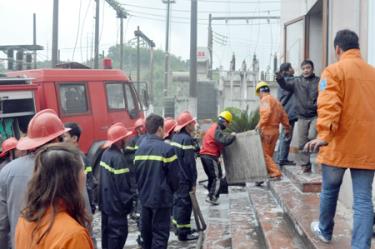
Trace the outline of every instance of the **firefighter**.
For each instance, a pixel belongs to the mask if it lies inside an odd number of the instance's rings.
[[[135,125],[133,132],[134,137],[130,140],[126,146],[124,151],[126,159],[128,163],[130,171],[130,177],[132,192],[135,193],[137,188],[135,177],[134,159],[134,155],[142,139],[145,132],[145,122],[143,118],[139,118],[141,119],[136,120]],[[133,201],[133,217],[137,217],[137,198],[135,194],[134,198],[135,197]]]
[[[2,148],[2,153],[1,151],[0,157],[2,161],[0,165],[0,170],[8,163],[16,158],[16,156],[15,152],[18,141],[16,138],[12,137],[8,138],[9,139],[4,140],[1,146]]]
[[[168,143],[172,140],[172,137],[174,133],[174,130],[177,124],[176,120],[172,119],[174,118],[166,117],[164,121],[164,141]]]
[[[261,81],[256,86],[256,93],[260,100],[260,105],[259,109],[260,117],[259,123],[257,125],[256,129],[260,132],[265,161],[268,173],[271,180],[279,180],[281,177],[281,172],[273,160],[273,155],[276,144],[279,134],[279,124],[281,123],[285,130],[285,134],[288,138],[290,127],[288,117],[281,104],[277,99],[270,95],[270,89],[268,83]]]
[[[14,238],[16,225],[21,211],[27,189],[27,185],[32,176],[34,167],[35,151],[49,143],[62,141],[62,135],[70,129],[65,128],[62,122],[54,111],[50,109],[45,109],[35,114],[28,124],[27,135],[19,140],[16,147],[18,150],[27,151],[27,155],[17,158],[6,165],[0,172],[0,248],[14,248]],[[11,241],[11,245],[7,244]]]
[[[126,138],[131,136],[132,132],[129,132],[121,122],[119,122],[112,125],[107,132],[107,141],[102,147],[106,149],[103,153],[100,163],[100,209],[102,212],[102,249],[119,249],[124,247],[128,233],[128,227],[127,216],[131,211],[133,195],[131,191],[129,172],[129,168],[122,151],[124,147]]]
[[[208,179],[208,190],[209,192],[206,201],[207,202],[213,205],[219,205],[218,200],[220,193],[221,182],[222,176],[222,170],[219,159],[222,150],[224,146],[230,145],[235,139],[235,134],[225,134],[223,131],[229,126],[232,121],[232,114],[228,111],[224,111],[219,115],[217,123],[212,124],[206,133],[203,139],[202,146],[200,153],[201,160],[204,170],[207,175]]]
[[[190,113],[186,111],[180,114],[177,119],[177,125],[175,128],[175,133],[170,144],[175,148],[175,151],[178,158],[179,168],[179,188],[175,195],[173,211],[173,218],[172,222],[176,226],[178,238],[181,241],[194,240],[198,238],[198,235],[192,233],[190,221],[192,210],[192,204],[189,193],[191,191],[195,192],[196,190],[197,173],[195,155],[195,148],[192,134],[195,130],[196,121]]]
[[[84,171],[86,175],[86,186],[90,203],[92,213],[95,213],[96,208],[95,203],[95,191],[96,181],[94,177],[92,168],[90,163],[88,159],[85,154],[81,151],[81,156],[83,160],[84,164]],[[79,142],[81,135],[82,130],[78,124],[73,122],[63,124],[65,128],[70,128],[69,132],[64,133],[64,142],[73,144],[75,147],[79,149]]]
[[[143,249],[166,249],[168,245],[169,232],[170,226],[171,209],[173,202],[173,193],[178,189],[178,161],[173,147],[163,141],[164,133],[164,119],[158,115],[150,114],[146,120],[146,126],[147,134],[136,152],[135,157],[136,178],[138,185],[139,197],[141,205],[141,232],[144,242]]]

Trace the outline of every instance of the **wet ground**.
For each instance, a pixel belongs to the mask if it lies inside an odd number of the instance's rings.
[[[220,206],[210,208],[208,204],[205,201],[207,190],[200,184],[197,188],[197,198],[204,217],[208,217],[209,214],[216,219],[221,220],[225,223],[226,216],[220,212]],[[129,233],[124,249],[136,249],[140,248],[137,244],[136,240],[139,234],[135,221],[129,218],[128,219]],[[169,241],[168,249],[192,249],[196,247],[196,241],[182,242],[178,241],[177,237],[171,230]],[[93,224],[94,228],[94,235],[97,241],[97,249],[102,249],[101,244],[101,217],[100,212],[96,212],[94,216],[94,220]],[[197,160],[198,176],[198,181],[204,180],[207,178],[200,163],[200,159]],[[193,215],[192,216],[191,224],[195,229],[195,223]],[[222,198],[221,201],[227,202],[227,198]],[[222,206],[226,206],[224,202]]]

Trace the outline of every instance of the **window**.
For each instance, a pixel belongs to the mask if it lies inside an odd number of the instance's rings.
[[[305,23],[304,18],[299,18],[285,25],[285,61],[290,62],[296,71],[297,75],[301,73],[299,65],[303,61],[304,57],[305,39]]]
[[[125,109],[125,104],[124,93],[123,84],[119,83],[109,83],[111,84],[106,84],[107,96],[108,105],[109,109]]]
[[[136,112],[138,110],[138,106],[135,97],[135,93],[130,84],[125,84],[127,104],[128,111],[131,112]]]
[[[60,98],[61,108],[64,114],[66,114],[83,113],[88,112],[88,105],[87,96],[86,85],[84,84],[61,84],[59,89],[60,91]]]

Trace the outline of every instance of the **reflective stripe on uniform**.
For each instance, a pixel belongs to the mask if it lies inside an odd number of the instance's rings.
[[[134,161],[160,161],[166,163],[170,163],[176,160],[177,160],[177,156],[175,155],[171,157],[168,158],[160,156],[154,155],[136,155],[134,159]]]
[[[170,146],[171,145],[178,148],[185,150],[189,150],[190,149],[194,150],[196,148],[192,145],[184,145],[174,142],[170,142]]]
[[[129,169],[127,168],[115,169],[113,168],[109,165],[102,161],[100,162],[100,166],[101,166],[110,172],[114,174],[124,174],[129,172]]]
[[[191,224],[178,224],[176,220],[174,219],[172,219],[172,223],[178,228],[191,228],[192,227]]]
[[[137,149],[136,146],[132,147],[133,146],[126,146],[127,151],[128,150],[131,150],[135,151]]]
[[[85,174],[91,173],[93,170],[91,166],[86,166],[84,170]]]

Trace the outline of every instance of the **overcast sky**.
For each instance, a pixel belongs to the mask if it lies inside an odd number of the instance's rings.
[[[267,20],[250,20],[248,21],[215,21],[212,26],[215,33],[214,52],[214,68],[222,65],[227,70],[233,51],[237,56],[237,66],[245,58],[249,64],[255,50],[260,60],[262,70],[271,63],[271,54],[279,51],[280,33],[280,22],[272,19],[268,25]],[[52,14],[53,0],[14,0],[8,1],[0,0],[0,45],[32,44],[32,14],[37,13],[37,43],[46,49],[38,54],[38,59],[43,60],[51,58],[52,24]],[[92,53],[94,26],[95,0],[60,0],[59,37],[59,45],[62,60],[85,61]],[[138,25],[143,32],[156,42],[156,47],[164,50],[165,44],[165,25],[166,5],[160,0],[118,0],[129,13],[129,18],[124,20],[125,38],[126,42],[134,37],[134,31]],[[243,16],[266,15],[279,15],[280,2],[271,0],[199,0],[198,5],[199,14],[198,35],[198,46],[207,46],[208,15],[211,11],[213,16]],[[170,37],[170,49],[172,53],[185,59],[189,58],[190,34],[190,0],[176,0],[176,4],[172,4],[172,19]],[[100,14],[100,51],[106,51],[112,45],[119,43],[119,22],[114,11],[104,0],[100,0],[101,9]],[[0,58],[6,58],[5,53],[0,53]]]

